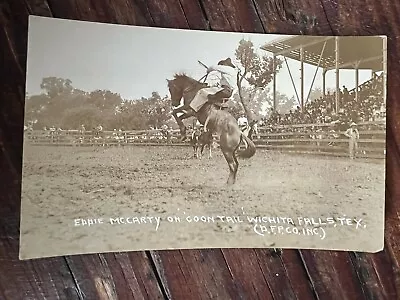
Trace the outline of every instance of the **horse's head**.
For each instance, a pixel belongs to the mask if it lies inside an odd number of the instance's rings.
[[[168,86],[171,96],[171,101],[173,106],[179,106],[181,99],[183,95],[183,86],[180,85],[177,78],[176,78],[172,80],[168,80],[167,78]]]
[[[186,94],[194,91],[195,92],[200,89],[209,86],[205,83],[202,83],[188,76],[184,73],[180,74],[175,74],[173,80],[168,80],[167,78],[168,86],[171,96],[171,101],[173,106],[179,106],[181,99]]]

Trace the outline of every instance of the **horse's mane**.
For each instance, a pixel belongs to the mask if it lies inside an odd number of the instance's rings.
[[[181,72],[183,73],[175,73],[174,75],[174,79],[179,80],[184,80],[188,81],[192,83],[196,83],[200,84],[202,83],[195,79],[194,79],[186,74],[187,73]]]

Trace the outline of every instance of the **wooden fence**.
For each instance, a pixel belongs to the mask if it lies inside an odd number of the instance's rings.
[[[337,128],[340,126],[334,124],[301,124],[297,125],[284,125],[272,127],[263,127],[259,128],[259,134],[253,139],[257,147],[260,148],[289,152],[339,156],[349,156],[349,138],[344,135],[345,130]],[[384,158],[386,153],[386,121],[379,121],[377,122],[366,122],[358,124],[359,135],[357,157],[370,158]]]
[[[258,128],[258,134],[253,135],[253,140],[257,148],[297,153],[342,156],[349,156],[349,138],[344,135],[344,129],[340,130],[336,124],[299,124],[297,125],[263,126]],[[27,131],[25,134],[26,141],[33,145],[72,146],[131,146],[136,145],[151,146],[164,145],[185,146],[189,146],[189,139],[182,143],[179,138],[179,130],[171,130],[167,132],[161,130],[155,129],[153,130],[119,131],[104,131],[97,135],[90,131],[82,132],[78,130],[45,131],[39,130]],[[359,135],[357,157],[370,158],[384,158],[385,154],[386,136],[385,121],[377,122],[365,122],[358,125]],[[188,129],[188,137],[192,131]]]

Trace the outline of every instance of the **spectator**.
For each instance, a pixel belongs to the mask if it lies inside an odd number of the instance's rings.
[[[248,126],[248,121],[247,117],[243,114],[238,118],[237,122],[239,126],[242,131]]]
[[[357,124],[353,122],[350,124],[350,128],[348,128],[344,134],[345,136],[349,137],[349,155],[351,159],[354,159],[357,152],[358,146],[359,133],[357,128]]]

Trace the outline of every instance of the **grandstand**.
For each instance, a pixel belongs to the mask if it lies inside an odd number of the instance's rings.
[[[273,77],[274,111],[267,122],[274,125],[283,124],[323,123],[336,122],[346,123],[350,121],[365,122],[385,119],[386,85],[387,62],[386,57],[386,36],[365,36],[357,37],[345,36],[341,37],[305,36],[290,36],[275,40],[261,47],[261,49],[272,53],[275,59],[279,56],[283,57],[291,75],[287,60],[289,58],[300,61],[301,67],[300,95],[298,94],[292,76],[290,76],[298,97],[299,105],[298,109],[283,116],[277,113],[276,92],[276,73]],[[318,69],[323,68],[323,97],[312,102],[308,102],[310,92],[305,96],[304,83],[304,63],[316,66],[316,71],[310,89],[312,89]],[[349,91],[344,87],[342,91],[339,86],[340,69],[355,69],[355,80],[357,88]],[[336,88],[333,94],[326,92],[325,75],[329,70],[336,70]],[[359,70],[371,70],[371,79],[360,86],[359,82]]]

